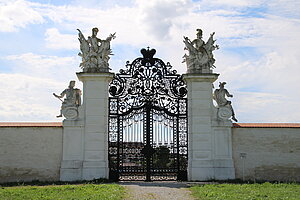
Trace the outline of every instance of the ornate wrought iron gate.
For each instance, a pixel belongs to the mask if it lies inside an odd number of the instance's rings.
[[[108,147],[110,179],[115,180],[143,180],[147,181],[156,180],[187,180],[187,154],[188,150],[187,133],[187,101],[186,97],[187,93],[186,85],[181,75],[176,72],[169,63],[165,64],[162,60],[153,57],[156,51],[150,48],[141,50],[143,57],[137,58],[132,63],[126,62],[126,70],[121,70],[110,83],[109,90],[110,97],[109,102],[109,136]]]

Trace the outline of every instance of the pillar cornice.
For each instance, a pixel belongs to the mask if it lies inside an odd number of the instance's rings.
[[[97,73],[89,73],[83,72],[80,72],[76,73],[76,74],[79,80],[83,82],[84,81],[90,81],[102,79],[110,81],[110,79],[111,81],[114,75],[114,73],[107,72]]]
[[[191,73],[186,73],[188,74],[183,74],[183,78],[188,82],[210,82],[212,83],[217,80],[217,79],[219,75],[220,74],[214,73],[205,74],[203,73],[199,74]]]

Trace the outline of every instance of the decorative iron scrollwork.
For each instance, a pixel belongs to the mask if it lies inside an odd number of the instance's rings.
[[[166,110],[171,113],[178,113],[177,103],[173,100],[179,98],[184,98],[187,94],[186,84],[181,75],[177,74],[177,71],[172,69],[172,67],[169,62],[166,64],[160,59],[152,57],[156,54],[156,49],[147,49],[142,49],[140,53],[144,56],[136,59],[131,63],[127,61],[125,70],[121,69],[120,73],[116,74],[109,87],[109,92],[112,97],[117,97],[123,100],[119,102],[121,110],[118,110],[122,113],[125,113],[132,109],[143,107],[146,102],[151,102],[152,105]]]

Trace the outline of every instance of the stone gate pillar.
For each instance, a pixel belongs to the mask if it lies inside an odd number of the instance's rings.
[[[76,97],[72,97],[75,93],[70,89],[69,96],[65,99],[69,102],[63,102],[64,110],[63,114],[66,118],[63,123],[63,155],[60,172],[60,180],[64,181],[85,180],[89,180],[101,178],[108,178],[109,173],[108,162],[108,105],[108,86],[114,75],[115,74],[109,72],[109,63],[110,55],[113,55],[110,46],[110,42],[116,38],[116,33],[109,35],[104,41],[96,36],[99,30],[97,27],[92,29],[92,36],[85,37],[82,32],[78,28],[78,39],[80,43],[80,52],[77,54],[83,59],[79,66],[83,71],[77,74],[78,79],[83,82],[83,104],[80,105],[79,93],[76,93]],[[73,110],[67,111],[68,104],[72,105]],[[53,95],[59,98],[59,95]]]
[[[113,77],[113,73],[77,73],[78,79],[83,82],[83,100],[84,130],[83,152],[82,175],[82,180],[91,180],[97,178],[108,178],[108,155],[107,151],[108,129],[108,85]]]
[[[214,179],[219,180],[234,179],[234,171],[232,159],[231,132],[231,123],[228,119],[227,122],[221,121],[217,119],[217,112],[213,103],[212,92],[213,82],[217,80],[219,74],[207,73],[191,73],[189,74],[185,74],[184,77],[187,83],[188,95],[188,121],[189,143],[188,152],[189,150],[188,175],[188,179],[191,181],[202,180],[210,180]]]
[[[107,151],[108,129],[108,85],[113,77],[113,73],[77,73],[79,80],[83,82],[83,104],[78,107],[79,116],[75,119],[71,118],[63,120],[63,155],[60,172],[60,180],[63,181],[90,180],[101,178],[108,178],[108,155]]]

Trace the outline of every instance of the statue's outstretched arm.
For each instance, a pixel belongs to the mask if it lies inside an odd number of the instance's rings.
[[[233,95],[228,92],[229,91],[225,89],[225,93],[227,97],[233,97]]]
[[[54,93],[53,94],[54,96],[62,101],[61,98],[65,97],[63,96],[65,95],[58,95]]]
[[[59,98],[63,98],[66,94],[66,90],[65,90],[59,95],[58,95],[54,93],[52,94],[56,97]]]

